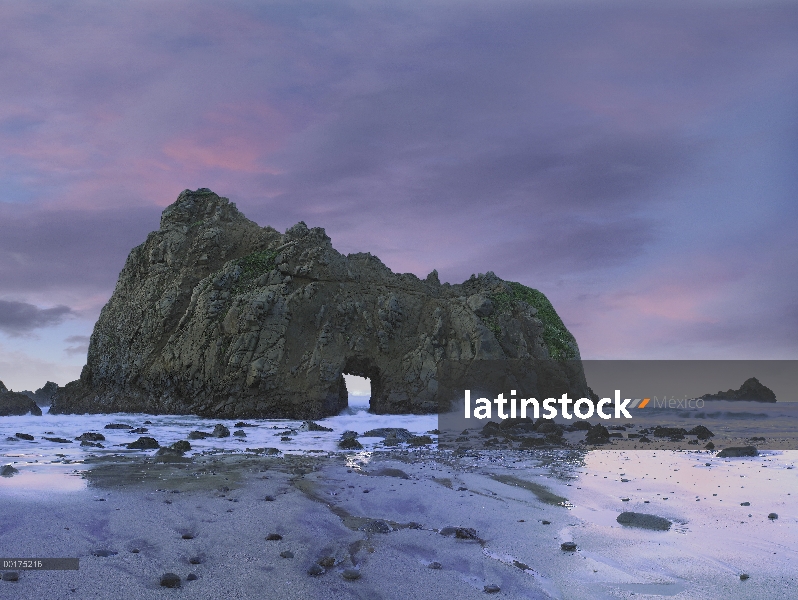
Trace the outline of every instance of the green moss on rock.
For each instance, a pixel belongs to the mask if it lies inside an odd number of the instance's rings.
[[[543,339],[552,358],[557,360],[576,359],[576,342],[572,335],[567,329],[547,297],[541,292],[517,282],[507,282],[503,290],[490,295],[494,310],[491,315],[482,319],[488,327],[497,337],[501,332],[500,317],[511,314],[522,302],[537,310],[537,318],[541,320],[544,326]]]

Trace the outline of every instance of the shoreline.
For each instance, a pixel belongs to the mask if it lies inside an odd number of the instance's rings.
[[[723,460],[693,452],[553,451],[535,453],[504,451],[456,453],[396,450],[315,456],[225,454],[166,459],[102,457],[85,464],[86,490],[29,494],[2,493],[0,544],[8,556],[80,558],[80,571],[19,572],[19,582],[0,582],[16,598],[61,598],[260,597],[266,595],[288,598],[482,598],[487,586],[498,586],[504,598],[625,598],[673,596],[695,598],[788,596],[795,584],[794,567],[798,558],[795,505],[787,495],[798,496],[797,452],[775,453],[754,458]],[[674,524],[668,532],[619,526],[613,519],[625,509],[663,516]],[[172,572],[181,578],[180,590],[161,587],[160,576]],[[710,495],[709,485],[724,485],[717,498]],[[562,551],[564,542],[576,542],[576,552]],[[779,512],[778,520],[768,522],[765,512]],[[701,478],[711,482],[699,490],[692,489]],[[743,492],[733,490],[742,479],[749,487]],[[740,507],[742,492],[752,505]],[[271,533],[283,539],[266,540]]]

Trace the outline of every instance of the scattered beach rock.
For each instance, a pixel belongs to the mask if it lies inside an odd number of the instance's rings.
[[[687,430],[683,428],[672,427],[656,426],[651,432],[653,436],[657,437],[680,438],[687,434]]]
[[[148,429],[145,427],[138,427],[128,431],[128,433],[133,434],[141,434],[148,433]]]
[[[419,436],[413,436],[407,441],[410,446],[416,447],[420,446],[429,445],[433,443],[432,438],[428,435],[423,435]]]
[[[4,572],[2,575],[2,579],[3,581],[12,582],[16,582],[19,580],[19,576],[18,572],[12,571],[8,572]]]
[[[108,424],[103,428],[108,429],[133,429],[133,427],[129,425],[125,424],[115,423],[110,423],[112,424]]]
[[[91,447],[104,448],[103,444],[96,442],[82,441],[80,445],[82,447]]]
[[[318,577],[326,572],[324,568],[317,564],[313,564],[308,570],[307,572],[309,576]]]
[[[189,440],[203,440],[207,438],[212,437],[211,433],[196,430],[190,432],[187,436]]]
[[[585,436],[585,442],[591,444],[603,444],[610,441],[610,436],[609,432],[605,426],[600,423],[590,427]]]
[[[561,550],[565,551],[572,552],[577,550],[577,545],[575,542],[569,541],[570,542],[565,542],[561,543]]]
[[[280,557],[288,559],[290,559],[294,558],[294,553],[288,550],[287,550],[280,552]]]
[[[198,579],[198,577],[197,575],[193,573],[189,573],[186,578],[187,581],[194,581]]]
[[[713,442],[709,441],[704,447],[705,449],[710,450],[714,450],[715,446]]]
[[[211,435],[214,437],[221,438],[230,437],[230,431],[225,425],[221,424],[217,424],[214,429]]]
[[[327,569],[334,567],[336,562],[334,556],[324,556],[317,561],[317,564]]]
[[[409,475],[403,471],[399,469],[393,468],[383,468],[369,473],[369,475],[376,476],[381,476],[394,477],[407,480],[410,479]]]
[[[442,568],[442,564],[440,562],[434,561],[428,565],[428,568],[436,570],[438,570]]]
[[[706,427],[702,425],[699,425],[694,427],[687,432],[688,435],[696,435],[699,440],[708,440],[709,438],[714,436],[714,433],[712,432]]]
[[[346,438],[339,441],[338,445],[339,449],[348,450],[359,450],[364,449],[362,445],[357,439],[353,438]]]
[[[391,437],[395,438],[400,441],[405,442],[414,437],[412,433],[406,429],[402,428],[379,428],[371,430],[364,433],[362,437],[380,437],[384,438]]]
[[[191,444],[187,441],[181,440],[175,442],[169,446],[170,449],[182,452],[186,452],[191,450]]]
[[[744,581],[750,578],[750,576],[746,573],[742,573],[739,577],[741,581]]]
[[[197,555],[198,556],[193,556],[189,558],[189,563],[194,565],[201,564],[202,564],[202,557]]]
[[[483,587],[485,593],[496,593],[500,592],[501,589],[499,585],[493,584],[488,584]]]
[[[343,569],[342,577],[347,580],[352,581],[360,579],[361,575],[360,571],[356,569],[351,568]]]
[[[318,424],[313,421],[304,421],[297,431],[304,431],[327,432],[332,432],[334,429],[322,426]]]
[[[161,576],[160,580],[160,584],[162,587],[173,588],[177,588],[181,587],[181,580],[179,576],[171,572],[167,572]]]
[[[57,443],[72,443],[72,440],[70,440],[60,437],[43,437],[42,439],[52,442]]]
[[[94,442],[105,441],[106,439],[104,435],[99,433],[91,432],[86,432],[75,438],[75,439],[79,441]]]
[[[92,555],[96,557],[109,557],[114,556],[118,554],[118,552],[107,549],[96,549],[92,551]]]
[[[264,538],[268,541],[278,541],[283,539],[283,536],[277,533],[270,533]]]
[[[778,518],[778,514],[776,513],[769,513],[768,515],[768,519],[773,520],[779,519]]]
[[[741,502],[740,505],[746,507],[751,505],[750,502],[746,501],[745,502]]]
[[[244,438],[248,436],[247,435],[243,430],[236,430],[233,432],[233,436],[236,437]]]
[[[135,441],[127,444],[127,449],[139,449],[143,450],[154,449],[160,448],[160,445],[156,439],[151,437],[140,437]]]
[[[443,528],[439,531],[440,535],[449,536],[454,535],[456,539],[473,540],[480,540],[475,529],[469,528],[448,526]]]
[[[268,501],[270,502],[275,501],[275,497],[271,495],[267,495],[264,497],[264,501]]]
[[[370,533],[390,533],[394,530],[388,523],[383,520],[374,520],[361,527],[361,530]]]
[[[18,469],[9,464],[8,464],[0,468],[0,476],[6,477],[10,477],[18,473],[19,473]]]
[[[716,456],[720,458],[737,457],[753,457],[758,456],[758,449],[754,446],[746,446],[742,447],[731,447],[721,450]]]
[[[642,513],[630,512],[622,512],[615,520],[622,525],[652,530],[659,530],[666,531],[670,529],[672,523],[667,519],[654,515]]]
[[[15,436],[16,437],[23,440],[32,441],[34,440],[34,436],[30,435],[31,434],[20,433],[16,433]]]

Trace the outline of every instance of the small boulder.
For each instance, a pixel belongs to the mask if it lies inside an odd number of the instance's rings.
[[[658,530],[665,531],[669,530],[672,524],[668,519],[654,515],[642,513],[630,512],[622,512],[616,519],[617,523],[628,526],[652,530]]]
[[[181,580],[179,576],[173,573],[169,572],[162,575],[160,579],[160,584],[162,587],[173,588],[177,588],[181,587]]]
[[[746,446],[742,447],[731,447],[721,450],[716,456],[720,458],[739,457],[753,457],[758,456],[758,449],[754,446]]]
[[[561,543],[561,550],[564,551],[573,552],[577,550],[577,545],[575,542],[570,541]]]
[[[137,449],[142,450],[157,449],[161,446],[156,439],[151,437],[140,437],[135,441],[130,443],[125,446],[129,449]]]
[[[16,433],[15,436],[16,437],[20,439],[28,441],[33,441],[35,437],[29,434],[21,433]]]
[[[212,435],[214,437],[221,438],[230,437],[230,431],[227,427],[222,424],[217,424],[214,428]]]
[[[364,449],[362,445],[357,439],[351,438],[346,438],[339,441],[338,445],[339,449],[348,450],[359,450]]]
[[[0,468],[0,476],[6,477],[10,477],[20,472],[15,468],[12,465],[8,464]]]
[[[104,435],[99,433],[91,432],[86,432],[75,438],[75,439],[79,441],[94,442],[105,441],[106,439]]]

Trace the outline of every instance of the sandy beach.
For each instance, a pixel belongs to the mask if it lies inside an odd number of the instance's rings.
[[[276,456],[224,454],[185,458],[101,457],[87,460],[83,475],[60,475],[86,483],[69,492],[2,487],[0,542],[4,557],[80,558],[78,571],[18,571],[18,581],[0,581],[0,596],[18,598],[478,598],[490,593],[509,598],[796,598],[798,470],[792,468],[798,457],[794,452],[771,453],[748,459],[719,459],[707,452],[637,451],[488,451],[457,453],[434,450],[374,452]],[[663,516],[673,524],[667,532],[624,526],[615,520],[623,510]],[[160,578],[168,572],[180,577],[179,588],[162,587]],[[576,551],[562,550],[566,542],[575,542]]]

